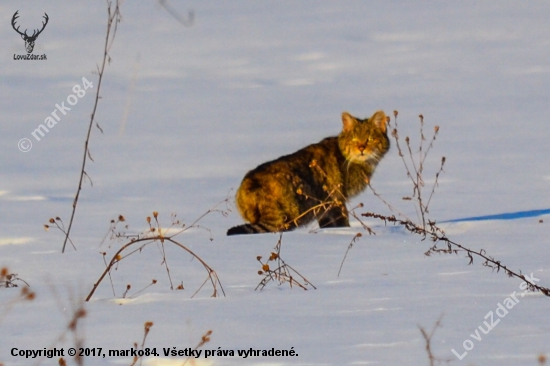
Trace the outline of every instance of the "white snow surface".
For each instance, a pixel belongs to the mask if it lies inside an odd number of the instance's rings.
[[[158,246],[153,245],[123,260],[111,273],[115,296],[108,278],[101,282],[78,326],[86,347],[120,351],[142,343],[144,322],[154,322],[144,346],[157,349],[160,357],[144,357],[143,365],[182,365],[186,357],[164,357],[163,348],[194,348],[206,331],[212,330],[211,339],[201,350],[295,350],[295,357],[199,357],[194,365],[430,365],[420,327],[430,332],[439,318],[443,317],[430,342],[434,356],[453,365],[537,365],[540,354],[550,358],[550,299],[540,293],[522,293],[519,280],[485,267],[477,257],[471,266],[464,254],[424,256],[433,243],[375,219],[363,219],[378,235],[368,235],[355,219],[351,228],[317,230],[315,224],[283,235],[281,257],[318,288],[309,290],[270,283],[260,292],[257,256],[268,257],[279,237],[274,234],[226,237],[226,229],[243,222],[232,205],[232,197],[244,174],[259,164],[339,132],[343,110],[364,119],[377,110],[399,111],[400,136],[418,144],[418,115],[423,113],[428,137],[436,124],[441,130],[425,166],[426,190],[430,190],[442,155],[447,161],[430,207],[429,219],[441,222],[449,238],[472,249],[481,249],[514,270],[534,276],[542,286],[550,286],[548,214],[488,220],[453,220],[550,208],[549,122],[550,58],[550,4],[546,1],[250,1],[170,1],[165,3],[184,18],[192,9],[195,23],[185,28],[156,1],[124,2],[110,63],[104,76],[96,120],[105,133],[93,128],[90,146],[92,158],[86,169],[93,183],[83,185],[71,236],[76,247],[61,254],[63,236],[57,229],[43,230],[49,218],[59,216],[68,224],[82,160],[83,145],[97,86],[96,66],[102,58],[107,13],[105,2],[5,1],[0,4],[0,114],[3,132],[0,136],[0,265],[27,282],[37,297],[32,301],[15,301],[21,288],[0,288],[0,362],[4,365],[58,365],[57,359],[12,357],[12,349],[35,350],[75,346],[71,332],[64,335],[76,304],[87,295],[105,268],[102,251],[108,260],[124,242],[108,241],[100,245],[112,219],[125,215],[128,233],[135,234],[147,228],[146,217],[158,210],[161,224],[169,227],[171,212],[187,225],[229,196],[229,215],[212,212],[199,222],[204,229],[192,229],[175,237],[216,270],[226,294],[212,299],[208,282],[193,299],[207,272],[179,247],[164,245],[174,287],[182,283],[185,290],[171,290]],[[394,144],[379,166],[372,182],[377,192],[411,218],[417,219],[413,205],[400,199],[413,192]],[[39,142],[30,134],[69,96],[84,77],[95,84]],[[47,61],[15,61],[13,54],[25,54],[24,44],[9,23],[18,9],[20,29],[38,27],[45,11],[50,21],[36,41],[34,54],[47,54]],[[369,190],[351,201],[349,205],[366,204],[356,212],[393,213]],[[130,365],[132,357],[84,357],[84,365]],[[514,291],[519,301],[500,319],[497,310]],[[480,331],[491,311],[498,324],[486,334]],[[363,235],[350,249],[339,277],[338,270],[351,240],[357,232]],[[16,146],[23,137],[32,141],[32,150],[22,153]],[[155,278],[158,283],[137,294]]]

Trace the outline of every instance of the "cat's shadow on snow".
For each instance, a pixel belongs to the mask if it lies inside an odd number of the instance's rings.
[[[539,209],[537,210],[532,210],[511,212],[496,214],[470,217],[454,219],[438,222],[441,223],[451,223],[471,221],[501,220],[510,220],[524,218],[536,217],[544,215],[550,214],[550,209]]]

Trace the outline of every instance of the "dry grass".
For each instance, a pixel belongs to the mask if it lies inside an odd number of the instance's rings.
[[[128,225],[124,226],[123,231],[117,230],[117,224],[125,222],[124,216],[120,215],[117,220],[111,220],[110,232],[112,240],[122,241],[123,243],[111,256],[109,261],[106,260],[107,252],[101,252],[105,262],[106,268],[95,283],[92,288],[85,301],[89,301],[102,281],[108,276],[110,280],[114,296],[116,296],[114,289],[113,280],[111,274],[113,270],[117,268],[118,264],[132,256],[143,251],[147,247],[152,245],[158,247],[158,252],[161,257],[161,263],[165,270],[170,284],[170,289],[183,290],[183,283],[175,287],[172,278],[165,247],[167,244],[177,247],[187,253],[203,267],[207,273],[205,280],[193,294],[192,298],[209,282],[212,287],[212,297],[219,296],[220,293],[225,296],[225,292],[217,274],[201,257],[187,246],[176,240],[175,237],[193,228],[198,228],[210,232],[208,229],[200,225],[200,220],[209,214],[217,212],[227,215],[227,212],[217,208],[221,203],[202,215],[192,223],[188,225],[179,221],[174,213],[172,216],[172,223],[167,228],[163,228],[158,220],[159,216],[158,212],[153,212],[153,215],[145,218],[149,228],[138,234],[127,233]],[[133,295],[135,295],[156,284],[157,280],[152,278],[152,281],[144,288]],[[132,286],[127,283],[126,290],[122,296],[126,297]],[[174,232],[172,235],[166,235],[170,232]]]
[[[271,252],[266,262],[262,262],[263,256],[257,256],[257,260],[261,265],[261,270],[258,271],[258,274],[263,277],[259,284],[257,286],[255,290],[264,289],[268,283],[275,282],[281,285],[285,283],[289,284],[290,288],[297,287],[307,291],[310,288],[317,289],[314,285],[291,266],[284,261],[281,257],[281,250],[283,233],[279,233],[279,238],[273,252]]]
[[[439,130],[438,125],[434,129],[434,133],[428,146],[425,146],[424,125],[424,118],[420,114],[420,140],[419,147],[416,152],[411,146],[409,136],[405,138],[407,148],[405,152],[400,143],[397,121],[398,112],[394,111],[395,120],[392,135],[396,142],[398,153],[404,163],[405,171],[413,187],[412,195],[403,197],[403,199],[414,203],[418,217],[418,222],[413,221],[404,215],[371,187],[374,193],[394,214],[386,215],[370,212],[362,213],[360,216],[379,219],[387,225],[388,223],[402,226],[411,233],[419,235],[424,239],[432,240],[433,244],[424,254],[429,256],[435,253],[442,254],[455,254],[464,253],[469,260],[469,264],[473,263],[475,257],[482,259],[482,265],[498,272],[502,271],[510,277],[515,277],[525,282],[529,291],[539,291],[550,297],[550,289],[531,282],[519,271],[515,271],[488,254],[484,249],[473,250],[448,238],[443,230],[436,225],[436,221],[428,218],[428,209],[438,183],[439,176],[443,171],[443,167],[445,163],[445,158],[441,157],[441,164],[435,176],[435,181],[426,200],[423,191],[425,186],[423,174],[425,167],[426,157],[432,148]]]

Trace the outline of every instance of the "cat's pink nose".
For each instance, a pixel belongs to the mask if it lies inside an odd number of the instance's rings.
[[[358,145],[357,147],[358,149],[361,153],[365,150],[366,146],[364,145]]]

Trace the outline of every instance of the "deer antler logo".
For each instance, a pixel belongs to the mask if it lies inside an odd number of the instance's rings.
[[[27,33],[27,30],[23,33],[19,31],[19,25],[16,29],[16,20],[19,16],[17,10],[12,19],[12,26],[15,31],[20,34],[22,38],[25,42],[25,47],[28,54],[32,53],[34,46],[36,40],[39,34],[43,31],[47,24],[49,19],[49,18],[46,12],[44,16],[45,20],[46,21],[41,23],[43,24],[42,29],[38,30],[34,30],[33,34],[30,37]]]

